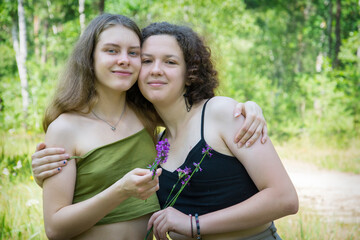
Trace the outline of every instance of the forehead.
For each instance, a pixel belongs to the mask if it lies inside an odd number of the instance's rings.
[[[178,55],[182,55],[183,54],[181,49],[177,41],[174,36],[168,35],[155,35],[147,38],[144,42],[142,48],[142,52],[145,53],[164,53],[162,52],[170,53]]]
[[[134,45],[140,45],[140,40],[137,34],[132,30],[124,26],[120,25],[115,25],[108,28],[101,32],[98,39],[98,44],[106,44],[107,42],[116,43],[126,43]]]

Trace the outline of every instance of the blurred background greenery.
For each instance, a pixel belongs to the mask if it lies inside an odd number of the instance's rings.
[[[279,147],[281,157],[310,162],[324,168],[359,174],[360,168],[360,2],[356,0],[169,0],[83,0],[76,1],[61,0],[0,0],[0,7],[0,156],[0,193],[0,239],[44,239],[41,209],[41,192],[31,180],[30,156],[38,142],[43,138],[41,121],[45,107],[55,89],[57,78],[84,25],[101,12],[119,13],[131,17],[142,27],[154,21],[164,21],[188,25],[205,37],[206,41],[211,48],[217,69],[220,73],[221,85],[217,94],[231,97],[243,102],[249,100],[257,102],[262,108],[268,124],[270,136]],[[358,233],[356,224],[329,223],[325,226],[319,223],[323,220],[320,216],[310,216],[301,211],[296,217],[282,220],[279,225],[281,232],[292,232],[284,239],[355,239]]]

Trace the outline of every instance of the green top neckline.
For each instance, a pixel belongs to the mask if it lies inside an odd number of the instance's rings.
[[[95,148],[89,151],[81,156],[72,156],[68,159],[70,160],[75,159],[83,159],[87,157],[93,153],[94,152],[100,149],[113,145],[131,138],[134,137],[139,134],[147,130],[144,128],[139,131],[122,139],[118,140],[114,142],[103,145]]]

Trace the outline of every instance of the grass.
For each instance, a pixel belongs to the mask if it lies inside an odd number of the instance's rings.
[[[273,143],[276,145],[276,149],[281,159],[289,159],[298,161],[302,161],[314,164],[321,168],[351,173],[360,174],[360,136],[359,138],[355,138],[350,141],[344,146],[343,143],[339,144],[336,144],[336,140],[328,140],[322,139],[322,141],[313,141],[310,139],[296,139],[283,143]]]
[[[360,229],[358,224],[354,223],[343,223],[335,221],[328,217],[324,216],[317,215],[315,211],[310,208],[302,207],[296,215],[287,216],[276,221],[275,222],[279,234],[282,239],[287,240],[287,239],[294,240],[318,240],[316,239],[336,240],[340,239],[345,240],[351,240],[360,239]]]
[[[41,190],[34,182],[31,175],[31,154],[34,150],[37,143],[42,139],[42,135],[36,136],[27,135],[25,136],[0,134],[0,191],[1,195],[0,200],[0,240],[11,239],[46,239],[43,224]],[[302,206],[298,214],[277,220],[276,223],[280,236],[284,239],[296,240],[325,239],[329,240],[334,239],[354,240],[360,238],[359,224],[353,223],[349,224],[340,222],[328,216],[317,215],[315,210]],[[351,145],[339,147],[329,146],[325,144],[314,144],[309,141],[294,140],[289,142],[281,144],[276,147],[281,157],[301,161],[310,162],[324,168],[333,169],[341,171],[359,173],[360,171],[360,140],[353,141]],[[7,172],[3,173],[6,167]]]
[[[41,190],[30,178],[27,180],[22,180],[21,182],[11,181],[2,177],[0,206],[0,239],[46,239],[43,224]]]

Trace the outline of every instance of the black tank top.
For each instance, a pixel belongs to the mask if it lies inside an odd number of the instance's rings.
[[[197,213],[200,215],[219,210],[239,203],[249,198],[258,192],[257,188],[244,167],[237,158],[220,153],[212,150],[213,155],[210,157],[206,156],[201,165],[202,170],[195,173],[189,183],[181,193],[173,207],[178,210],[186,214],[193,214]],[[178,171],[170,172],[164,169],[159,178],[159,182],[160,188],[157,192],[161,208],[163,208],[170,192],[178,179]],[[198,163],[201,159],[203,155],[201,150],[206,147],[206,142],[204,138],[204,121],[206,102],[203,107],[201,121],[201,139],[189,153],[185,161],[179,168],[184,169],[185,166],[194,169],[193,162]],[[176,194],[182,183],[179,183],[173,192],[173,195]]]

